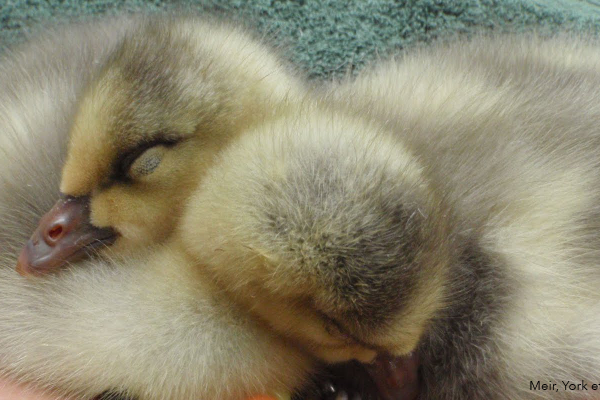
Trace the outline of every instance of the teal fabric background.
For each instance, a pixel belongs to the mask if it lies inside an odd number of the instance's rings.
[[[600,0],[406,0],[257,0],[251,1],[229,0],[0,0],[0,49],[19,41],[41,26],[83,17],[145,10],[152,12],[177,9],[190,9],[200,13],[214,11],[240,19],[287,47],[289,58],[312,77],[340,76],[351,66],[360,66],[377,55],[383,55],[412,44],[456,33],[467,33],[485,29],[522,30],[534,27],[545,30],[566,29],[596,33],[600,31]]]

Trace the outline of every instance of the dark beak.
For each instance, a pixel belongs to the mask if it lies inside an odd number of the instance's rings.
[[[382,400],[393,400],[398,399],[415,400],[419,397],[420,385],[418,369],[420,364],[417,353],[414,352],[409,355],[402,357],[394,357],[388,354],[380,354],[372,363],[367,365],[367,370],[378,389],[378,397]]]
[[[68,263],[84,258],[90,254],[92,250],[98,247],[111,245],[117,239],[117,233],[111,228],[99,228],[92,225],[90,221],[89,197],[64,197],[57,201],[50,211],[41,218],[38,227],[23,249],[18,259],[16,271],[23,276],[41,276],[63,267]]]

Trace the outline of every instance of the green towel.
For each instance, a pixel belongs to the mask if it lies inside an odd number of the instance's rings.
[[[0,0],[0,49],[20,40],[41,25],[88,16],[122,13],[143,10],[153,12],[176,9],[190,9],[200,12],[211,10],[238,18],[284,45],[291,60],[307,72],[309,77],[326,77],[344,75],[350,67],[359,67],[378,55],[383,56],[417,42],[426,41],[456,33],[468,33],[486,29],[521,30],[533,27],[552,30],[562,26],[572,30],[596,33],[600,30],[600,0],[384,0],[179,0]]]

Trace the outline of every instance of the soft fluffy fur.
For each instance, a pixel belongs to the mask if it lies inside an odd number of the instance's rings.
[[[12,270],[17,249],[24,242],[40,213],[54,201],[63,152],[61,145],[73,114],[78,122],[90,93],[86,71],[94,75],[91,82],[102,82],[106,69],[96,72],[95,65],[111,65],[118,51],[103,61],[123,33],[101,24],[65,44],[66,32],[49,39],[40,47],[24,48],[2,66],[13,76],[1,89],[2,149],[10,156],[2,167],[1,217],[4,224],[0,288],[0,364],[4,374],[88,397],[112,387],[146,399],[216,398],[237,399],[244,395],[299,385],[309,362],[301,349],[330,360],[358,357],[367,360],[380,349],[401,353],[417,349],[422,357],[423,396],[427,399],[475,399],[580,398],[591,392],[532,392],[529,382],[568,380],[600,381],[597,252],[598,107],[596,103],[600,54],[596,45],[573,39],[485,39],[422,50],[374,69],[355,80],[335,85],[330,93],[316,94],[289,102],[285,113],[263,116],[235,136],[198,182],[176,239],[124,260],[87,262],[51,277],[27,282]],[[121,29],[139,29],[134,22],[120,21]],[[64,47],[72,49],[56,60],[53,52]],[[40,69],[45,57],[55,60],[50,68]],[[91,118],[73,126],[89,126]]]
[[[443,273],[439,260],[447,257],[447,246],[432,246],[444,240],[444,231],[436,219],[423,220],[437,205],[430,202],[431,190],[421,177],[422,166],[391,137],[376,127],[337,111],[323,111],[326,105],[305,102],[295,113],[249,132],[226,150],[189,202],[180,232],[189,249],[210,270],[208,277],[217,276],[231,293],[281,332],[302,340],[309,349],[328,361],[341,361],[356,358],[369,362],[380,348],[403,355],[413,350],[433,312],[440,307],[442,293],[439,282]],[[406,304],[400,330],[394,330],[392,338],[373,338],[376,331],[383,336],[389,324],[396,319],[399,303]]]
[[[185,201],[212,162],[215,155],[243,130],[285,111],[287,104],[302,93],[299,83],[272,51],[255,40],[246,32],[223,23],[179,17],[158,17],[145,20],[128,33],[104,65],[99,75],[86,89],[81,99],[70,131],[68,155],[63,168],[60,188],[62,193],[71,196],[90,196],[91,221],[99,227],[112,226],[120,235],[115,247],[122,248],[157,243],[168,238],[177,222]],[[136,169],[133,161],[146,157]],[[151,174],[146,166],[157,167]]]
[[[483,38],[420,50],[366,72],[357,79],[335,85],[319,103],[298,108],[297,113],[257,128],[228,148],[190,201],[182,232],[187,247],[230,294],[281,333],[297,340],[320,357],[333,360],[350,356],[369,358],[369,350],[388,350],[400,355],[414,349],[421,354],[424,399],[467,399],[588,398],[594,396],[590,386],[600,380],[598,266],[599,156],[600,152],[598,91],[600,82],[600,50],[596,44],[572,38],[551,39],[506,37],[491,39]],[[588,382],[588,390],[566,391],[560,381]],[[557,391],[531,390],[537,382],[556,383]]]
[[[14,50],[2,63],[0,95],[0,135],[2,167],[0,171],[0,218],[3,227],[0,238],[0,371],[4,375],[86,398],[90,398],[108,389],[124,392],[142,399],[170,399],[199,398],[239,399],[251,394],[270,392],[299,385],[309,362],[294,347],[274,336],[234,307],[231,302],[195,277],[193,266],[175,247],[146,249],[143,255],[125,257],[127,261],[86,262],[60,275],[29,281],[14,273],[16,255],[42,215],[58,195],[60,173],[66,150],[66,136],[86,87],[100,76],[99,70],[126,35],[132,35],[147,22],[143,19],[105,21],[48,33],[33,44]]]
[[[462,261],[449,266],[452,279],[446,284],[448,306],[439,313],[422,345],[424,379],[432,385],[423,385],[430,398],[575,398],[593,396],[591,391],[539,393],[530,391],[530,381],[551,381],[561,386],[560,380],[597,382],[600,376],[599,339],[598,250],[599,185],[598,176],[600,141],[598,130],[600,111],[597,96],[600,79],[600,47],[595,43],[568,37],[552,39],[510,37],[492,40],[483,39],[425,50],[374,70],[335,93],[340,102],[354,110],[369,109],[373,118],[384,121],[389,129],[396,132],[425,168],[424,175],[456,216],[453,239],[462,251]]]

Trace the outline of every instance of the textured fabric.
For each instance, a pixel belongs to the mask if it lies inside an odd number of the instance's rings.
[[[0,49],[20,40],[39,26],[82,17],[146,10],[152,12],[182,8],[202,12],[214,10],[239,19],[265,33],[289,49],[289,58],[313,77],[326,77],[345,73],[350,66],[360,66],[377,55],[384,55],[417,42],[457,33],[467,33],[485,29],[521,30],[533,27],[544,30],[553,30],[561,26],[568,29],[597,33],[600,29],[600,0],[413,0],[409,1],[377,0],[257,0],[250,1],[234,0],[50,0],[0,0]]]

